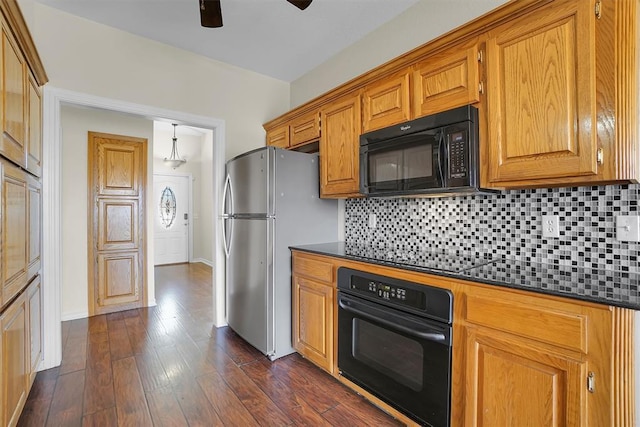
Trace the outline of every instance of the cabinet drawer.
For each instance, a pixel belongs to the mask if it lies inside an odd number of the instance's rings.
[[[293,146],[316,140],[320,137],[320,119],[319,112],[314,112],[313,114],[307,115],[293,121],[290,126],[290,146]]]
[[[465,317],[468,322],[500,330],[572,350],[576,350],[587,354],[587,316],[579,312],[564,311],[560,308],[544,305],[544,301],[539,301],[540,305],[534,305],[532,300],[530,304],[524,301],[516,301],[511,298],[501,299],[502,292],[497,293],[494,291],[495,296],[483,295],[467,295],[466,302],[466,313]]]
[[[313,258],[298,254],[294,254],[293,261],[293,270],[295,274],[302,275],[314,278],[315,280],[322,281],[329,283],[333,282],[333,264],[324,260]]]

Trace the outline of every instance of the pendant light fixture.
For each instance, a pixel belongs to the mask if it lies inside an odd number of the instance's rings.
[[[177,124],[173,123],[174,131],[172,141],[172,149],[170,157],[164,159],[164,163],[169,166],[175,169],[185,163],[186,163],[186,159],[181,159],[179,155],[177,147],[177,143],[176,130]]]

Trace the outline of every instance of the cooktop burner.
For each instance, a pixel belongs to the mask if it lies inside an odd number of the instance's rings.
[[[349,256],[382,262],[405,265],[428,269],[437,270],[448,272],[461,272],[476,267],[488,264],[498,259],[492,256],[475,253],[458,251],[454,252],[436,251],[418,251],[402,249],[369,247],[363,246],[352,245],[346,244],[345,251]]]

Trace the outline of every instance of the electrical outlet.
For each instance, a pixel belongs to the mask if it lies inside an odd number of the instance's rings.
[[[377,218],[375,213],[370,213],[369,216],[369,220],[368,222],[369,228],[374,229],[376,228],[377,224]]]
[[[629,241],[636,242],[640,241],[640,216],[623,215],[616,217],[616,239],[619,241]]]
[[[559,221],[559,215],[542,215],[542,236],[548,238],[560,238]]]

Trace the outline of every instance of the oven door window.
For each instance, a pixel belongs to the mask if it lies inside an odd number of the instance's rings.
[[[440,164],[440,157],[438,140],[434,132],[431,131],[370,145],[367,151],[366,162],[367,162],[369,191],[373,192],[380,191],[397,191],[427,188],[436,188],[442,186],[442,168]]]
[[[408,415],[433,425],[446,426],[449,420],[451,348],[449,339],[452,327],[448,325],[434,322],[378,304],[339,293],[338,326],[338,367],[342,375]]]
[[[417,392],[421,391],[423,387],[423,367],[424,355],[423,348],[417,341],[379,327],[365,320],[354,318],[353,323],[352,357],[356,360],[365,364],[411,389]]]

